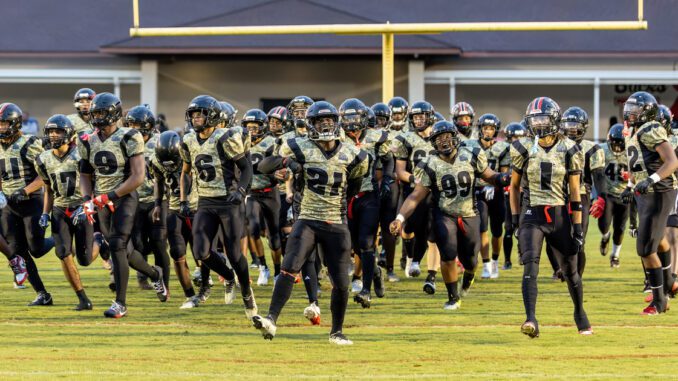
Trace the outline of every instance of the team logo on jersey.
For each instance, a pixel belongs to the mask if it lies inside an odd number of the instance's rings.
[[[532,215],[532,211],[531,209],[527,209],[525,213],[525,215]]]
[[[119,142],[121,139],[121,137],[119,136],[114,136],[111,138],[113,142]]]
[[[459,158],[459,159],[461,162],[465,162],[469,160],[469,159],[468,155],[461,155]]]
[[[563,145],[559,145],[557,149],[557,152],[565,152],[567,151],[567,147]]]
[[[348,157],[343,153],[340,153],[339,158],[340,161],[348,161]]]

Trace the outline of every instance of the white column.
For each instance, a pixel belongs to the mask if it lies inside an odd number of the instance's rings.
[[[456,82],[454,77],[450,77],[449,84],[449,99],[450,97],[449,106],[449,115],[451,121],[451,117],[452,109],[453,107],[456,102]]]
[[[593,112],[594,126],[594,140],[597,144],[600,138],[600,78],[596,77],[594,80],[594,88],[593,99],[594,103],[593,108],[594,108]]]
[[[424,75],[425,67],[423,61],[413,60],[408,62],[408,101],[411,105],[414,102],[425,99],[425,86]]]
[[[150,108],[153,112],[157,112],[158,82],[158,62],[155,60],[143,60],[141,63],[141,81],[140,92],[141,90],[140,99],[142,104],[148,104]]]
[[[121,97],[120,78],[116,76],[116,77],[113,78],[114,91],[114,95],[115,95],[119,98]]]

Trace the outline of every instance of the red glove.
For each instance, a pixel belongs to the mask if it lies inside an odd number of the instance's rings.
[[[596,201],[594,201],[589,211],[590,215],[597,219],[601,217],[602,217],[603,214],[605,209],[606,202],[604,198],[599,196]]]
[[[115,208],[113,203],[110,199],[108,195],[109,194],[101,194],[92,200],[96,206],[100,209],[103,209],[104,207],[108,207],[111,212],[114,212]]]
[[[624,181],[628,181],[630,179],[630,175],[628,171],[621,171],[621,176]]]
[[[510,193],[510,185],[503,187],[504,195],[508,196]]]

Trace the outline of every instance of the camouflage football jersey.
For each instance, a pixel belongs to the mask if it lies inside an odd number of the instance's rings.
[[[94,174],[94,195],[96,196],[113,191],[123,183],[130,175],[129,158],[144,154],[144,143],[142,135],[135,129],[120,127],[110,136],[103,140],[99,133],[85,134],[78,136],[78,148],[81,159],[80,172]]]
[[[346,214],[347,210],[346,195],[349,180],[363,177],[367,174],[368,168],[367,154],[353,146],[337,141],[337,147],[331,153],[327,153],[314,142],[307,138],[293,138],[281,146],[280,157],[291,157],[303,166],[303,174],[304,186],[299,219],[323,221],[330,223],[343,224],[347,223]]]
[[[268,134],[260,142],[253,146],[250,152],[252,164],[254,167],[265,158],[271,156],[275,148],[276,139]],[[272,180],[272,175],[268,174],[264,174],[255,169],[254,169],[251,188],[253,190],[260,190],[273,187],[277,182]]]
[[[183,137],[181,153],[184,162],[191,165],[193,176],[199,197],[224,197],[235,190],[236,170],[235,162],[246,155],[246,139],[242,134],[242,129],[232,128],[228,129],[217,129],[206,139],[202,141],[195,132],[190,132]]]
[[[163,165],[158,160],[156,156],[154,156],[151,161],[150,168],[153,173],[154,181],[163,181],[165,190],[164,199],[168,201],[169,209],[171,210],[178,211],[180,202],[180,186],[181,166],[175,171],[170,171]],[[189,194],[188,199],[191,210],[197,210],[198,198],[197,193],[194,186],[189,186]]]
[[[663,163],[659,154],[654,148],[662,143],[669,141],[666,129],[657,122],[653,121],[644,124],[637,130],[635,134],[626,139],[626,150],[629,161],[628,165],[636,183],[652,175],[660,168]],[[666,192],[675,188],[676,184],[676,175],[674,173],[655,184],[649,188],[649,192]]]
[[[79,186],[79,182],[80,178],[78,170],[81,158],[76,147],[72,147],[63,157],[58,157],[50,150],[42,152],[36,160],[36,166],[37,172],[43,180],[52,190],[54,196],[53,205],[64,208],[74,207],[82,203],[82,198]]]
[[[600,146],[605,158],[605,170],[604,170],[607,188],[607,194],[612,196],[619,197],[626,187],[628,181],[624,179],[623,173],[628,172],[628,159],[626,153],[624,152],[617,154],[612,151],[607,143],[602,143]]]
[[[395,160],[402,160],[407,161],[407,171],[412,172],[419,162],[429,155],[435,152],[428,138],[423,138],[417,132],[409,131],[400,134],[393,140],[390,148]],[[409,184],[409,185],[412,190],[416,184]]]
[[[605,154],[599,145],[589,140],[584,140],[580,143],[580,147],[584,156],[584,164],[582,176],[582,184],[580,192],[582,194],[589,194],[591,188],[593,184],[592,172],[597,169],[605,168]]]
[[[153,134],[145,144],[144,154],[146,169],[146,175],[142,184],[137,189],[139,197],[139,203],[149,203],[154,201],[154,185],[153,174],[150,168],[151,161],[155,155],[155,149],[159,138],[159,134]]]
[[[434,202],[441,211],[447,215],[455,217],[472,217],[478,214],[474,193],[474,182],[489,165],[484,151],[477,147],[473,148],[462,146],[458,150],[457,156],[453,163],[447,162],[437,155],[429,155],[418,164],[414,174],[418,182],[432,191]]]
[[[18,190],[24,188],[38,176],[34,167],[37,157],[44,151],[41,140],[34,136],[25,134],[20,136],[15,142],[7,145],[0,143],[0,175],[2,187],[2,191],[8,196]]]
[[[477,146],[484,151],[487,161],[488,166],[495,172],[500,172],[501,167],[510,167],[511,163],[509,144],[503,141],[495,141],[492,145],[485,149],[479,141]],[[490,186],[490,184],[478,177],[476,184],[479,187]]]
[[[388,142],[388,135],[386,131],[371,129],[367,129],[363,131],[361,138],[357,143],[354,139],[347,137],[345,144],[353,146],[367,153],[368,167],[368,171],[363,180],[360,188],[360,192],[371,192],[378,189],[378,183],[375,175],[376,167],[375,162],[381,162],[380,159],[390,153]]]
[[[73,125],[76,133],[76,135],[80,135],[84,133],[88,134],[92,132],[94,129],[90,123],[84,121],[78,113],[74,113],[67,116]]]
[[[529,206],[564,206],[568,190],[568,175],[581,175],[584,159],[580,147],[573,141],[561,136],[553,146],[544,149],[529,138],[523,138],[512,143],[510,151],[512,166],[512,170],[526,178],[524,190]]]

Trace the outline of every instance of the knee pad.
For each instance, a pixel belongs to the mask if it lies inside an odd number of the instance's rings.
[[[63,260],[69,256],[71,254],[64,245],[58,245],[56,246],[55,247],[55,253],[56,255],[59,260]]]

